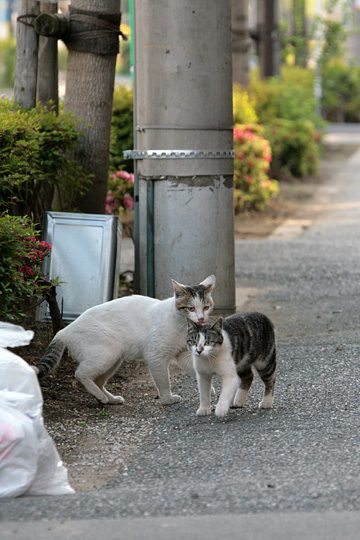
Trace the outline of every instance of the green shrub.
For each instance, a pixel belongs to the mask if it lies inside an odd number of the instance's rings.
[[[233,116],[235,124],[254,124],[258,122],[258,118],[256,113],[254,104],[247,91],[237,84],[233,85]]]
[[[328,121],[343,122],[360,122],[360,67],[353,65],[347,65],[342,59],[333,59],[323,64],[322,69],[322,98],[321,102],[323,115]]]
[[[4,212],[0,217],[0,320],[17,320],[23,315],[21,311],[25,304],[33,308],[39,300],[44,297],[45,292],[51,284],[41,275],[40,267],[43,260],[50,253],[51,245],[38,239],[36,228],[28,217],[11,216]]]
[[[290,176],[301,177],[316,173],[318,165],[319,153],[319,147],[318,142],[319,134],[310,120],[299,120],[293,121],[285,119],[278,119],[265,126],[265,136],[269,141],[272,149],[273,161],[271,167],[271,172],[284,180]]]
[[[68,54],[68,50],[64,43],[60,41],[58,43],[58,67],[59,71],[61,71],[65,72],[67,67]]]
[[[265,80],[260,80],[256,72],[252,74],[249,93],[252,97],[259,120],[265,127],[265,136],[270,142],[273,160],[271,166],[271,174],[283,180],[290,176],[301,177],[315,173],[318,167],[320,130],[326,124],[316,112],[314,90],[314,74],[309,70],[294,66],[284,66],[279,77],[275,77]]]
[[[323,125],[321,118],[316,113],[316,104],[314,94],[314,73],[310,70],[294,66],[286,66],[282,67],[280,76],[263,80],[259,78],[257,70],[251,74],[251,82],[249,91],[254,100],[256,112],[261,123],[265,124],[270,123],[275,119],[282,118],[289,120],[296,120],[305,119],[310,120],[319,127]]]
[[[122,41],[121,44],[121,52],[118,56],[116,66],[116,73],[120,75],[125,74],[127,74],[126,75],[130,73],[130,42],[128,41]]]
[[[235,125],[234,130],[234,148],[235,152],[234,167],[234,204],[236,213],[246,209],[262,210],[266,208],[271,199],[277,195],[278,191],[278,182],[269,178],[268,173],[271,160],[271,150],[268,142],[262,135],[262,128],[257,125],[253,126],[247,125]]]
[[[13,88],[14,84],[15,74],[16,52],[16,43],[14,38],[8,38],[6,39],[0,40],[0,88]]]
[[[121,216],[125,212],[134,208],[134,175],[125,171],[117,171],[111,174],[109,179],[108,190],[105,208],[105,213],[118,215]]]
[[[110,174],[105,209],[105,213],[117,215],[122,225],[122,231],[125,236],[133,237],[134,205],[134,174],[122,170]]]
[[[84,191],[88,185],[89,176],[71,156],[71,152],[75,147],[80,135],[73,118],[68,114],[57,115],[40,106],[30,110],[24,110],[9,100],[0,100],[0,211],[7,210],[10,214],[25,215],[30,215],[34,221],[40,223],[44,211],[50,209],[54,188],[57,190],[60,210],[72,210],[75,198],[80,193]]]
[[[110,169],[112,172],[125,169],[130,172],[133,172],[133,164],[132,160],[124,160],[123,155],[123,151],[133,149],[133,91],[124,86],[117,86],[114,91],[112,120],[111,127],[110,154]]]

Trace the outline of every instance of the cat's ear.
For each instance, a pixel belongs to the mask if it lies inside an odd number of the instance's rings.
[[[188,331],[197,331],[198,329],[198,325],[190,319],[187,319],[187,325]]]
[[[223,327],[223,318],[221,317],[219,317],[214,323],[211,327],[211,329],[218,330],[220,330],[221,331]]]
[[[215,275],[211,275],[206,278],[199,284],[205,287],[205,292],[208,293],[212,292],[212,291],[214,288],[216,283],[216,279]]]
[[[177,282],[173,279],[172,280],[172,284],[176,299],[177,298],[181,298],[179,297],[187,296],[188,293],[187,288],[186,286]]]

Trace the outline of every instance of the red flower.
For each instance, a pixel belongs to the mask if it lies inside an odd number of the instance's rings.
[[[31,277],[35,276],[36,274],[36,272],[28,265],[22,265],[24,266],[20,267],[20,271],[25,275]]]

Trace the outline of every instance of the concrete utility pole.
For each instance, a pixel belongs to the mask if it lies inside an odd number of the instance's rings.
[[[16,27],[16,67],[14,91],[14,100],[27,109],[35,106],[36,102],[37,75],[38,57],[38,37],[31,25],[34,17],[39,14],[39,2],[31,0],[20,0],[18,10],[18,21]]]
[[[280,56],[278,34],[278,0],[258,0],[258,24],[257,37],[259,61],[260,73],[264,78],[276,75],[279,73]]]
[[[226,314],[235,310],[233,206],[233,167],[231,31],[230,0],[156,0],[135,0],[135,105],[137,164],[139,195],[137,211],[136,268],[140,292],[161,298],[172,295],[170,277],[185,283],[196,284],[210,274],[216,274],[215,300],[217,309]]]
[[[231,18],[232,40],[232,77],[233,83],[239,83],[243,86],[247,86],[249,81],[249,56],[251,45],[249,26],[249,0],[231,0]]]

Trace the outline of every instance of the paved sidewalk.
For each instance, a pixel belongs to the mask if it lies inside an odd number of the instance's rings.
[[[357,150],[319,190],[306,211],[306,224],[294,228],[287,222],[268,239],[236,241],[236,279],[240,294],[241,309],[257,309],[267,313],[276,325],[279,356],[279,373],[273,411],[258,411],[261,387],[257,380],[244,410],[232,410],[226,420],[195,416],[197,401],[193,381],[186,379],[180,382],[183,402],[170,408],[160,408],[150,431],[128,457],[127,468],[110,481],[104,489],[91,493],[80,493],[73,496],[2,500],[0,504],[1,539],[83,537],[91,540],[98,537],[135,539],[196,538],[303,539],[359,539],[360,493],[360,411],[359,392],[360,370],[360,233],[360,150]],[[123,426],[119,422],[119,438]]]
[[[239,515],[189,516],[112,519],[103,520],[99,519],[66,521],[40,522],[27,523],[26,528],[17,524],[1,523],[1,540],[77,540],[105,538],[109,540],[147,540],[151,539],[162,540],[215,540],[226,539],[257,540],[271,539],[282,540],[358,540],[360,527],[360,514],[353,512],[327,512],[323,513],[291,513],[283,514]]]

